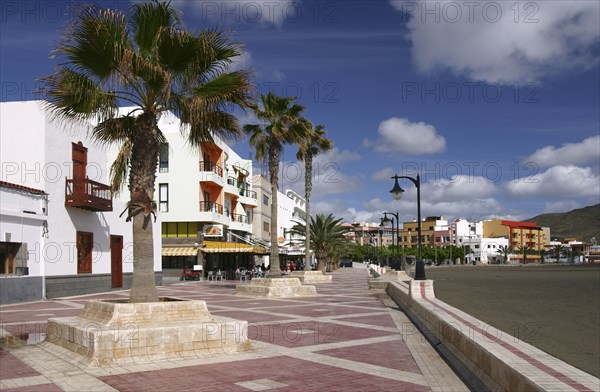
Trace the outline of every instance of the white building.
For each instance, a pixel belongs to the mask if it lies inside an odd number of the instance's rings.
[[[298,224],[305,224],[306,220],[306,203],[305,199],[293,190],[287,189],[284,194],[278,193],[278,236],[281,253],[285,254],[289,256],[304,257],[305,249],[305,243],[302,236],[296,235],[290,233],[291,228]]]
[[[29,284],[25,280],[7,279],[17,273],[27,272],[29,277],[39,277],[40,293],[47,298],[104,291],[130,287],[133,268],[132,225],[118,216],[125,208],[125,204],[114,201],[109,186],[109,165],[105,152],[87,136],[88,127],[84,125],[65,126],[51,120],[51,116],[44,110],[42,101],[0,102],[0,145],[1,167],[0,180],[8,185],[3,186],[0,213],[1,246],[15,247],[7,244],[21,244],[18,259],[20,270],[4,270],[2,285],[3,301],[23,300],[23,295],[15,297],[10,293]],[[161,279],[159,230],[155,230],[155,270],[158,283]]]
[[[460,218],[456,218],[450,225],[450,238],[452,245],[459,247],[465,245],[465,241],[471,239],[475,239],[480,238],[483,234],[483,226],[482,222],[469,222],[468,220]]]
[[[218,269],[228,271],[249,263],[255,253],[263,253],[264,249],[251,244],[253,215],[258,203],[256,193],[252,188],[252,161],[241,157],[221,139],[215,136],[213,142],[205,142],[196,147],[190,145],[185,134],[181,133],[181,121],[173,113],[162,113],[157,125],[167,140],[161,147],[155,188],[159,214],[161,218],[162,254],[163,273],[178,277],[185,266],[207,272]],[[129,111],[133,108],[122,108],[121,111]],[[111,151],[112,156],[116,156],[117,151]]]
[[[277,219],[278,226],[277,235],[280,254],[296,258],[304,256],[304,242],[300,237],[289,233],[292,227],[299,223],[305,223],[306,217],[306,203],[305,199],[293,190],[289,189],[284,192],[277,191],[278,214]],[[271,206],[272,200],[270,183],[267,179],[260,175],[255,175],[252,179],[253,189],[257,191],[258,204],[256,210],[254,211],[253,234],[254,239],[269,248],[271,244],[270,230],[271,216]],[[262,264],[269,265],[269,255],[261,255],[255,260],[258,265]]]
[[[500,252],[500,248],[503,246],[508,246],[508,239],[503,237],[493,238],[472,237],[472,238],[463,237],[463,241],[462,242],[464,246],[469,246],[471,253],[466,254],[465,257],[468,264],[476,264],[501,263],[504,257]]]

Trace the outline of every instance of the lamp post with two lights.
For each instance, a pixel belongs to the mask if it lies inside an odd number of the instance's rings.
[[[417,216],[418,224],[417,228],[418,232],[418,254],[416,262],[415,280],[426,280],[425,273],[424,263],[422,259],[422,246],[421,223],[421,211],[420,188],[420,177],[418,173],[416,178],[405,176],[396,176],[390,177],[395,180],[393,188],[390,192],[395,200],[400,200],[404,191],[400,186],[398,182],[399,179],[408,179],[416,186],[417,192]]]

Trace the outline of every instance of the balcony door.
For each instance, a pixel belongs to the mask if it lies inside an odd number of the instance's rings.
[[[81,142],[77,143],[72,143],[73,178],[74,180],[73,186],[74,186],[73,192],[76,197],[80,197],[86,193],[86,185],[84,180],[86,179],[87,153],[87,148],[83,146]]]
[[[77,273],[80,274],[88,273],[92,273],[92,260],[93,238],[93,233],[81,232],[78,231],[76,234],[77,242]]]

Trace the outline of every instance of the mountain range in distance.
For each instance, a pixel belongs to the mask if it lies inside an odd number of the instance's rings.
[[[550,227],[551,233],[551,240],[561,240],[573,238],[588,243],[600,243],[600,204],[584,207],[567,212],[542,214],[525,220],[529,222],[535,222],[538,226]]]

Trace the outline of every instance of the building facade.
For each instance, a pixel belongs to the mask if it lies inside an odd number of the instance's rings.
[[[44,109],[42,101],[0,103],[0,151],[2,159],[1,181],[5,183],[3,187],[0,217],[3,247],[14,249],[14,243],[21,244],[13,268],[9,267],[4,276],[26,271],[28,275],[41,277],[41,296],[49,298],[121,289],[130,287],[133,269],[132,225],[118,215],[127,207],[124,203],[114,200],[109,185],[109,162],[106,152],[88,137],[90,126],[83,124],[64,124],[53,121]],[[155,260],[154,266],[157,282],[161,282],[160,239],[159,230],[155,230],[154,246]],[[11,287],[27,285],[16,280],[10,283]],[[2,284],[5,288],[9,284],[7,279]]]
[[[161,218],[162,264],[165,273],[178,276],[185,267],[207,273],[214,270],[228,271],[253,264],[253,256],[257,253],[264,253],[265,249],[251,244],[254,215],[258,202],[252,183],[252,161],[242,158],[221,139],[216,137],[195,147],[191,146],[181,130],[181,121],[173,113],[164,113],[157,124],[166,140],[161,146],[156,184],[156,192],[158,211]]]

